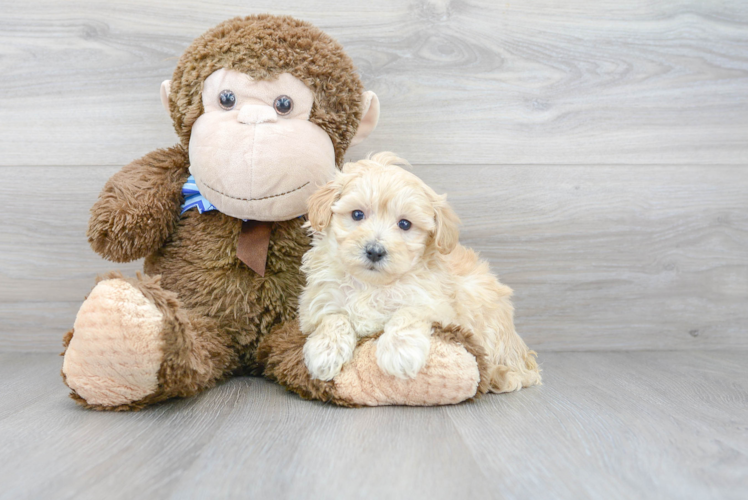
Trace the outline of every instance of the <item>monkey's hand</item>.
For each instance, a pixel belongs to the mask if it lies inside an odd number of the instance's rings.
[[[126,262],[147,256],[159,248],[176,227],[183,198],[181,189],[188,176],[188,153],[181,145],[166,149],[156,150],[127,165],[108,180],[92,209],[87,234],[89,242],[94,251],[111,261]]]

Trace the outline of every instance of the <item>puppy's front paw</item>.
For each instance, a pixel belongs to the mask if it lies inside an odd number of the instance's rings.
[[[340,371],[343,365],[352,358],[356,343],[355,336],[351,333],[349,324],[341,322],[337,324],[324,325],[307,338],[303,350],[305,363],[312,378],[327,381],[332,380]]]
[[[418,373],[425,365],[430,347],[430,339],[428,334],[417,329],[409,329],[400,331],[387,331],[377,339],[376,352],[377,364],[383,372],[401,378],[415,378]]]

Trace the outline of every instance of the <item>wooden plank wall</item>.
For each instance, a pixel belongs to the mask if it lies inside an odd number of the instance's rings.
[[[55,351],[96,274],[117,268],[133,274],[140,264],[114,265],[95,257],[84,240],[88,210],[106,179],[121,166],[155,148],[173,144],[177,140],[157,95],[161,80],[169,78],[179,55],[194,37],[216,23],[236,15],[263,12],[294,15],[312,21],[342,42],[358,66],[365,84],[380,96],[383,115],[374,137],[348,154],[353,159],[375,150],[391,149],[413,162],[415,171],[438,190],[448,193],[464,223],[463,242],[479,249],[516,293],[517,325],[530,344],[539,350],[748,348],[748,5],[745,1],[550,1],[498,2],[490,0],[384,1],[145,1],[27,0],[0,4],[0,197],[4,211],[0,226],[0,351]]]

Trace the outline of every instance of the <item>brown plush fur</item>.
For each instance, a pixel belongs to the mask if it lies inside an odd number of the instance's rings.
[[[184,214],[174,235],[156,252],[145,260],[145,272],[152,275],[160,275],[163,289],[177,291],[184,306],[196,315],[213,319],[221,331],[226,333],[237,350],[244,370],[258,375],[260,368],[256,363],[254,353],[260,336],[269,332],[274,326],[295,318],[299,295],[304,284],[303,277],[299,271],[301,257],[309,247],[309,240],[302,227],[302,218],[273,224],[267,259],[265,277],[259,276],[236,257],[236,244],[241,228],[241,221],[216,211],[199,214],[195,209]]]
[[[174,231],[179,218],[180,207],[183,201],[181,190],[188,176],[188,153],[182,146],[177,145],[171,148],[158,150],[128,164],[108,180],[92,209],[87,233],[89,242],[94,251],[114,262],[127,262],[144,257],[156,251]]]

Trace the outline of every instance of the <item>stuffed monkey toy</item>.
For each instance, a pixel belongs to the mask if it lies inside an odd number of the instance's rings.
[[[144,274],[131,279],[114,272],[100,278],[78,311],[73,329],[65,335],[62,374],[74,400],[86,407],[101,410],[136,410],[172,397],[191,397],[233,375],[266,375],[303,397],[350,406],[394,404],[426,405],[456,403],[486,391],[485,356],[468,332],[436,325],[428,365],[412,380],[395,379],[378,371],[375,358],[376,339],[360,342],[354,358],[333,381],[311,380],[303,361],[303,338],[296,321],[298,297],[305,283],[299,264],[310,243],[303,221],[308,196],[332,177],[349,146],[362,140],[376,127],[379,111],[377,96],[364,90],[352,63],[339,44],[311,24],[288,17],[259,15],[225,21],[194,41],[179,60],[171,81],[164,82],[160,94],[180,140],[177,145],[150,153],[124,167],[107,182],[92,210],[87,236],[93,249],[106,259],[121,263],[145,257]]]

